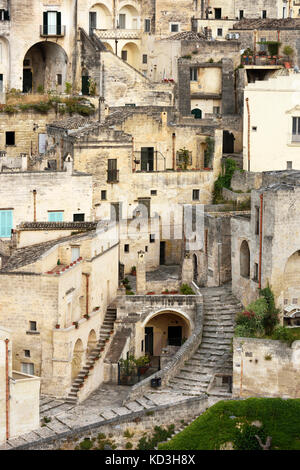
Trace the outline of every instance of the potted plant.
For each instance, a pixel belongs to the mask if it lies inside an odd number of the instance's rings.
[[[131,275],[136,276],[136,266],[132,266],[131,271]]]
[[[90,318],[89,314],[85,314],[84,317],[84,318],[89,319]]]
[[[140,375],[143,375],[149,369],[150,365],[150,359],[148,355],[144,355],[146,356],[141,356],[141,357],[135,360],[136,365],[138,368]]]
[[[94,368],[94,366],[92,364],[90,367],[89,365],[89,370],[93,370]]]
[[[73,322],[73,324],[77,330],[78,328],[78,321],[74,321],[76,322]]]
[[[155,292],[149,292],[145,295],[155,295]]]
[[[114,331],[115,330],[111,330],[110,333],[110,335],[113,335]]]
[[[130,383],[131,378],[136,372],[136,365],[134,356],[131,355],[126,359],[121,358],[119,362],[120,368],[120,372],[123,379],[126,384]]]
[[[55,328],[58,329],[60,329],[60,325],[58,324],[56,324]]]

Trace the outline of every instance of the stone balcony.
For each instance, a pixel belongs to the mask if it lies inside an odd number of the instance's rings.
[[[109,30],[95,29],[94,31],[97,36],[102,40],[107,39],[117,40],[122,39],[141,39],[142,33],[143,32],[139,29],[134,30],[132,29],[113,29]]]

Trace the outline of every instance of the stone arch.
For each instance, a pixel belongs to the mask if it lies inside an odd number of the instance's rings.
[[[243,240],[240,247],[240,274],[241,276],[246,278],[250,278],[250,251],[248,243],[246,240]]]
[[[285,265],[283,277],[283,298],[287,304],[295,304],[300,305],[300,250],[298,250],[288,257]]]
[[[92,329],[89,334],[87,344],[87,354],[90,354],[92,350],[96,347],[97,341],[96,333],[94,329]]]
[[[202,119],[202,110],[198,108],[194,108],[191,112],[191,114],[193,114],[195,119]]]
[[[139,29],[140,17],[139,13],[136,7],[131,4],[127,2],[124,5],[120,6],[118,17],[118,26],[120,29],[124,29],[135,30]],[[123,15],[123,18],[120,17],[120,15]]]
[[[72,361],[72,380],[76,378],[82,367],[84,354],[84,349],[83,344],[81,339],[77,339],[77,340],[74,347]]]
[[[9,87],[10,79],[10,52],[9,41],[4,36],[0,36],[0,72],[1,76],[0,85],[0,93],[5,92],[8,87]]]
[[[147,316],[147,318],[143,321],[142,326],[145,335],[144,344],[145,342],[144,352],[152,356],[160,356],[163,348],[170,346],[173,347],[180,347],[184,340],[186,340],[190,335],[193,328],[192,322],[188,315],[173,309],[163,309]]]
[[[103,44],[108,51],[113,52],[114,52],[112,45],[107,42],[103,42]]]
[[[90,9],[89,14],[90,12],[90,15],[90,30],[92,25],[91,22],[95,22],[94,25],[96,29],[105,30],[109,30],[113,29],[113,21],[112,14],[108,7],[103,3],[99,2],[100,3],[95,3]],[[91,14],[95,14],[93,19],[92,20],[92,16]]]
[[[140,57],[140,52],[139,48],[136,43],[131,42],[127,42],[123,47],[121,53],[121,58],[127,62],[130,65],[136,68],[138,68]]]
[[[23,92],[37,92],[40,88],[46,91],[51,90],[55,90],[61,93],[65,88],[65,82],[67,81],[68,65],[68,57],[64,49],[57,44],[51,41],[43,41],[33,45],[27,52],[25,55],[23,65]]]

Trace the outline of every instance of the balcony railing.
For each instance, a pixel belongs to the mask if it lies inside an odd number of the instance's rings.
[[[97,36],[101,39],[140,39],[143,32],[139,29],[113,29],[109,30],[95,29],[94,31]]]
[[[110,183],[118,183],[119,181],[119,170],[118,170],[112,169],[114,170],[107,170],[107,182]]]
[[[64,25],[60,26],[56,25],[50,26],[52,25],[40,25],[40,36],[45,37],[64,37],[66,33],[66,26]]]

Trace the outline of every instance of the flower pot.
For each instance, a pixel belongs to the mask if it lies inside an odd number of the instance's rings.
[[[89,370],[93,370],[94,366],[93,365],[89,367]]]
[[[56,329],[60,329],[60,325],[58,324],[56,324]]]
[[[85,375],[84,377],[85,381],[88,377],[88,375]]]
[[[110,332],[110,335],[113,335],[114,331],[112,329]]]

